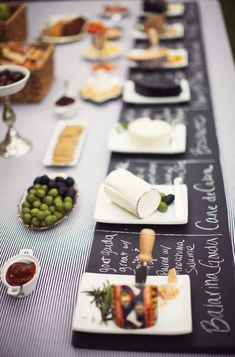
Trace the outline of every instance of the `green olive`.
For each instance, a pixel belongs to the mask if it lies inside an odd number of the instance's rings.
[[[158,210],[163,213],[167,211],[168,207],[168,205],[164,202],[160,202],[159,207],[158,205]]]
[[[32,203],[38,199],[32,194],[28,194],[26,198],[26,199],[28,203]]]
[[[70,202],[68,201],[64,203],[64,210],[67,212],[71,211],[73,207],[73,204]]]
[[[37,218],[41,221],[43,221],[46,216],[46,212],[45,214],[46,211],[39,211],[36,215]]]
[[[47,225],[51,225],[51,224],[55,223],[56,219],[57,218],[53,215],[48,215],[45,219],[45,221]]]
[[[58,190],[55,188],[53,188],[49,190],[48,195],[49,195],[55,198],[58,194]]]
[[[57,220],[60,220],[63,216],[63,214],[61,212],[57,211],[55,211],[54,214],[56,216]]]
[[[72,203],[73,202],[71,197],[70,196],[66,196],[64,200],[64,202],[71,202]]]
[[[22,218],[24,223],[27,224],[29,224],[31,220],[31,215],[28,213],[24,213],[26,214],[23,214]]]
[[[52,205],[54,200],[52,196],[48,195],[45,197],[44,196],[43,202],[47,204],[48,206]]]
[[[38,201],[33,202],[33,207],[36,208],[40,208],[41,204],[41,201],[37,200]]]
[[[40,210],[44,211],[48,210],[48,205],[44,203],[42,203],[40,207]]]
[[[36,192],[36,196],[40,198],[44,198],[46,194],[44,190],[42,189],[38,189]]]
[[[27,208],[25,207],[30,208],[31,207],[30,203],[29,203],[26,201],[25,200],[22,204],[22,208]]]
[[[31,214],[32,216],[36,216],[39,211],[39,209],[38,208],[35,208],[31,209]]]
[[[63,205],[64,207],[62,200],[61,202],[59,201],[55,201],[55,204],[54,202],[57,211],[62,212],[63,212],[64,208]]]
[[[35,227],[39,227],[40,225],[40,221],[37,219],[39,218],[33,217],[31,221],[31,224]]]
[[[22,210],[23,213],[30,213],[30,208],[28,207],[23,207]]]
[[[49,208],[50,211],[53,215],[55,213],[56,209],[52,204]]]

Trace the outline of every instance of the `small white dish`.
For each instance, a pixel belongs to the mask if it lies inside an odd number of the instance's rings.
[[[12,71],[16,71],[21,73],[25,76],[22,79],[14,83],[2,86],[0,86],[0,97],[8,96],[16,93],[22,90],[25,86],[30,76],[30,71],[25,67],[17,65],[15,65],[11,64],[13,65],[1,65],[0,67],[0,71],[7,70]]]
[[[143,153],[156,154],[177,154],[182,153],[186,151],[186,127],[184,124],[180,124],[174,125],[172,130],[171,141],[169,145],[160,148],[148,147],[139,147],[132,145],[129,139],[129,135],[127,130],[121,127],[120,123],[116,123],[113,127],[110,133],[108,144],[108,149],[114,152],[130,153],[137,154]]]
[[[91,61],[104,60],[109,60],[118,58],[122,53],[121,47],[114,41],[107,41],[106,44],[110,49],[110,54],[102,55],[99,54],[99,50],[98,52],[91,44],[84,48],[82,55],[84,59],[91,60]]]
[[[159,34],[159,39],[162,40],[169,40],[182,39],[184,36],[184,25],[180,23],[176,23],[172,24],[167,24],[166,27],[167,31],[165,32],[167,33]],[[141,24],[137,24],[136,29],[133,30],[132,35],[134,39],[139,40],[148,40],[149,37],[148,36],[144,31],[139,30],[139,29],[141,26]],[[174,33],[171,32],[174,31]]]
[[[64,118],[70,118],[74,116],[77,113],[78,109],[78,99],[77,101],[74,97],[74,102],[70,104],[66,105],[57,105],[55,102],[54,107],[55,114],[59,116],[57,117]]]
[[[158,318],[155,325],[149,328],[137,329],[126,329],[118,327],[113,320],[107,321],[107,323],[102,323],[100,311],[92,301],[94,297],[90,297],[84,292],[101,287],[108,282],[115,285],[135,285],[135,279],[134,275],[103,274],[95,273],[84,273],[80,282],[76,306],[73,317],[72,328],[75,331],[91,333],[145,335],[173,335],[190,334],[192,331],[191,289],[190,284],[190,279],[189,275],[177,275],[177,282],[172,284],[179,289],[179,293],[177,297],[168,302],[164,302],[159,297],[158,312]],[[148,275],[147,280],[147,284],[156,285],[168,284],[167,276],[152,276]]]
[[[39,41],[47,43],[58,44],[62,44],[74,42],[79,41],[83,38],[85,34],[86,20],[85,18],[84,18],[85,22],[80,32],[80,33],[74,35],[66,36],[51,36],[46,34],[45,32],[48,28],[48,27],[53,25],[61,21],[69,21],[74,19],[78,17],[82,17],[84,16],[78,15],[73,15],[75,14],[71,15],[56,15],[49,17],[47,21],[43,24],[39,32],[38,37]]]
[[[129,59],[128,64],[130,68],[134,68],[142,70],[152,70],[160,68],[167,69],[175,69],[184,68],[188,66],[188,52],[185,48],[181,48],[179,49],[169,49],[167,56],[169,59],[174,57],[175,56],[180,56],[182,57],[181,61],[175,62],[163,61],[160,65],[159,67],[154,68],[150,68],[146,66],[146,69],[143,65],[142,67],[138,66],[138,63],[130,60]],[[133,49],[129,54],[134,53],[138,54],[138,52],[142,51],[142,49]]]
[[[149,97],[141,95],[137,93],[136,94],[134,82],[130,80],[128,80],[124,83],[123,94],[123,98],[124,102],[130,103],[133,104],[175,104],[180,103],[189,102],[191,98],[189,83],[186,79],[183,79],[179,81],[182,89],[181,93],[177,96],[165,97]]]
[[[10,258],[11,259],[7,260],[1,270],[1,279],[3,283],[7,288],[7,293],[12,296],[17,298],[21,298],[26,296],[33,292],[36,286],[38,279],[40,271],[40,266],[38,260],[33,255],[33,251],[29,249],[22,249],[24,250],[20,250],[19,254]],[[22,262],[31,262],[35,264],[36,270],[34,275],[32,279],[27,282],[27,283],[22,285],[16,286],[11,285],[7,282],[6,277],[7,272],[10,266],[15,263],[19,263]]]
[[[184,208],[183,215],[179,216],[176,213],[174,201],[171,205],[170,204],[166,213],[162,213],[156,210],[153,214],[147,217],[142,219],[135,216],[130,213],[117,205],[111,201],[105,193],[103,184],[101,184],[98,194],[94,214],[94,219],[98,222],[106,223],[125,224],[152,224],[171,225],[186,224],[188,221],[188,193],[187,186],[184,184],[180,185],[177,192],[180,193],[180,199],[182,200],[182,204]],[[160,192],[164,192],[166,194],[175,194],[174,185],[157,185],[155,186]],[[174,199],[178,200],[178,197]]]
[[[87,123],[83,122],[84,121],[72,120],[60,120],[57,124],[53,132],[43,160],[43,165],[46,166],[54,166],[67,167],[74,166],[77,164],[82,151],[87,132]],[[80,136],[79,137],[78,143],[74,153],[74,159],[68,163],[66,164],[62,164],[54,163],[52,159],[54,150],[59,136],[62,131],[65,127],[70,125],[79,125],[83,126],[83,130]]]

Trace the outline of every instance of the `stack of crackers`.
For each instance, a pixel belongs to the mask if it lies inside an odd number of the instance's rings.
[[[74,160],[74,155],[79,139],[80,136],[84,128],[80,125],[69,125],[64,127],[58,138],[53,154],[52,160],[55,164],[60,165],[65,165],[69,163]]]

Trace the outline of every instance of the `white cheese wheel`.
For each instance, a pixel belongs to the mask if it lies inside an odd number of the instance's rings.
[[[154,187],[145,181],[136,176],[130,172],[121,168],[111,172],[106,178],[104,182],[104,188],[105,192],[111,201],[140,218],[146,217],[153,213],[158,207],[161,201],[161,197],[159,191]]]
[[[172,129],[172,125],[161,120],[155,119],[157,120],[152,120],[148,117],[144,117],[135,120],[129,124],[128,128],[128,132],[130,141],[134,146],[145,147],[150,147],[159,148],[164,147],[170,144]]]

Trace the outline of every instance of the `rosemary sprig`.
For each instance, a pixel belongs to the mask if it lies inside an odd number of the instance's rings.
[[[93,297],[93,300],[90,302],[96,304],[97,308],[99,308],[101,315],[102,321],[107,322],[107,321],[112,319],[111,312],[111,287],[108,281],[107,280],[107,284],[105,283],[104,283],[102,288],[99,288],[83,292],[87,294],[87,295]]]

